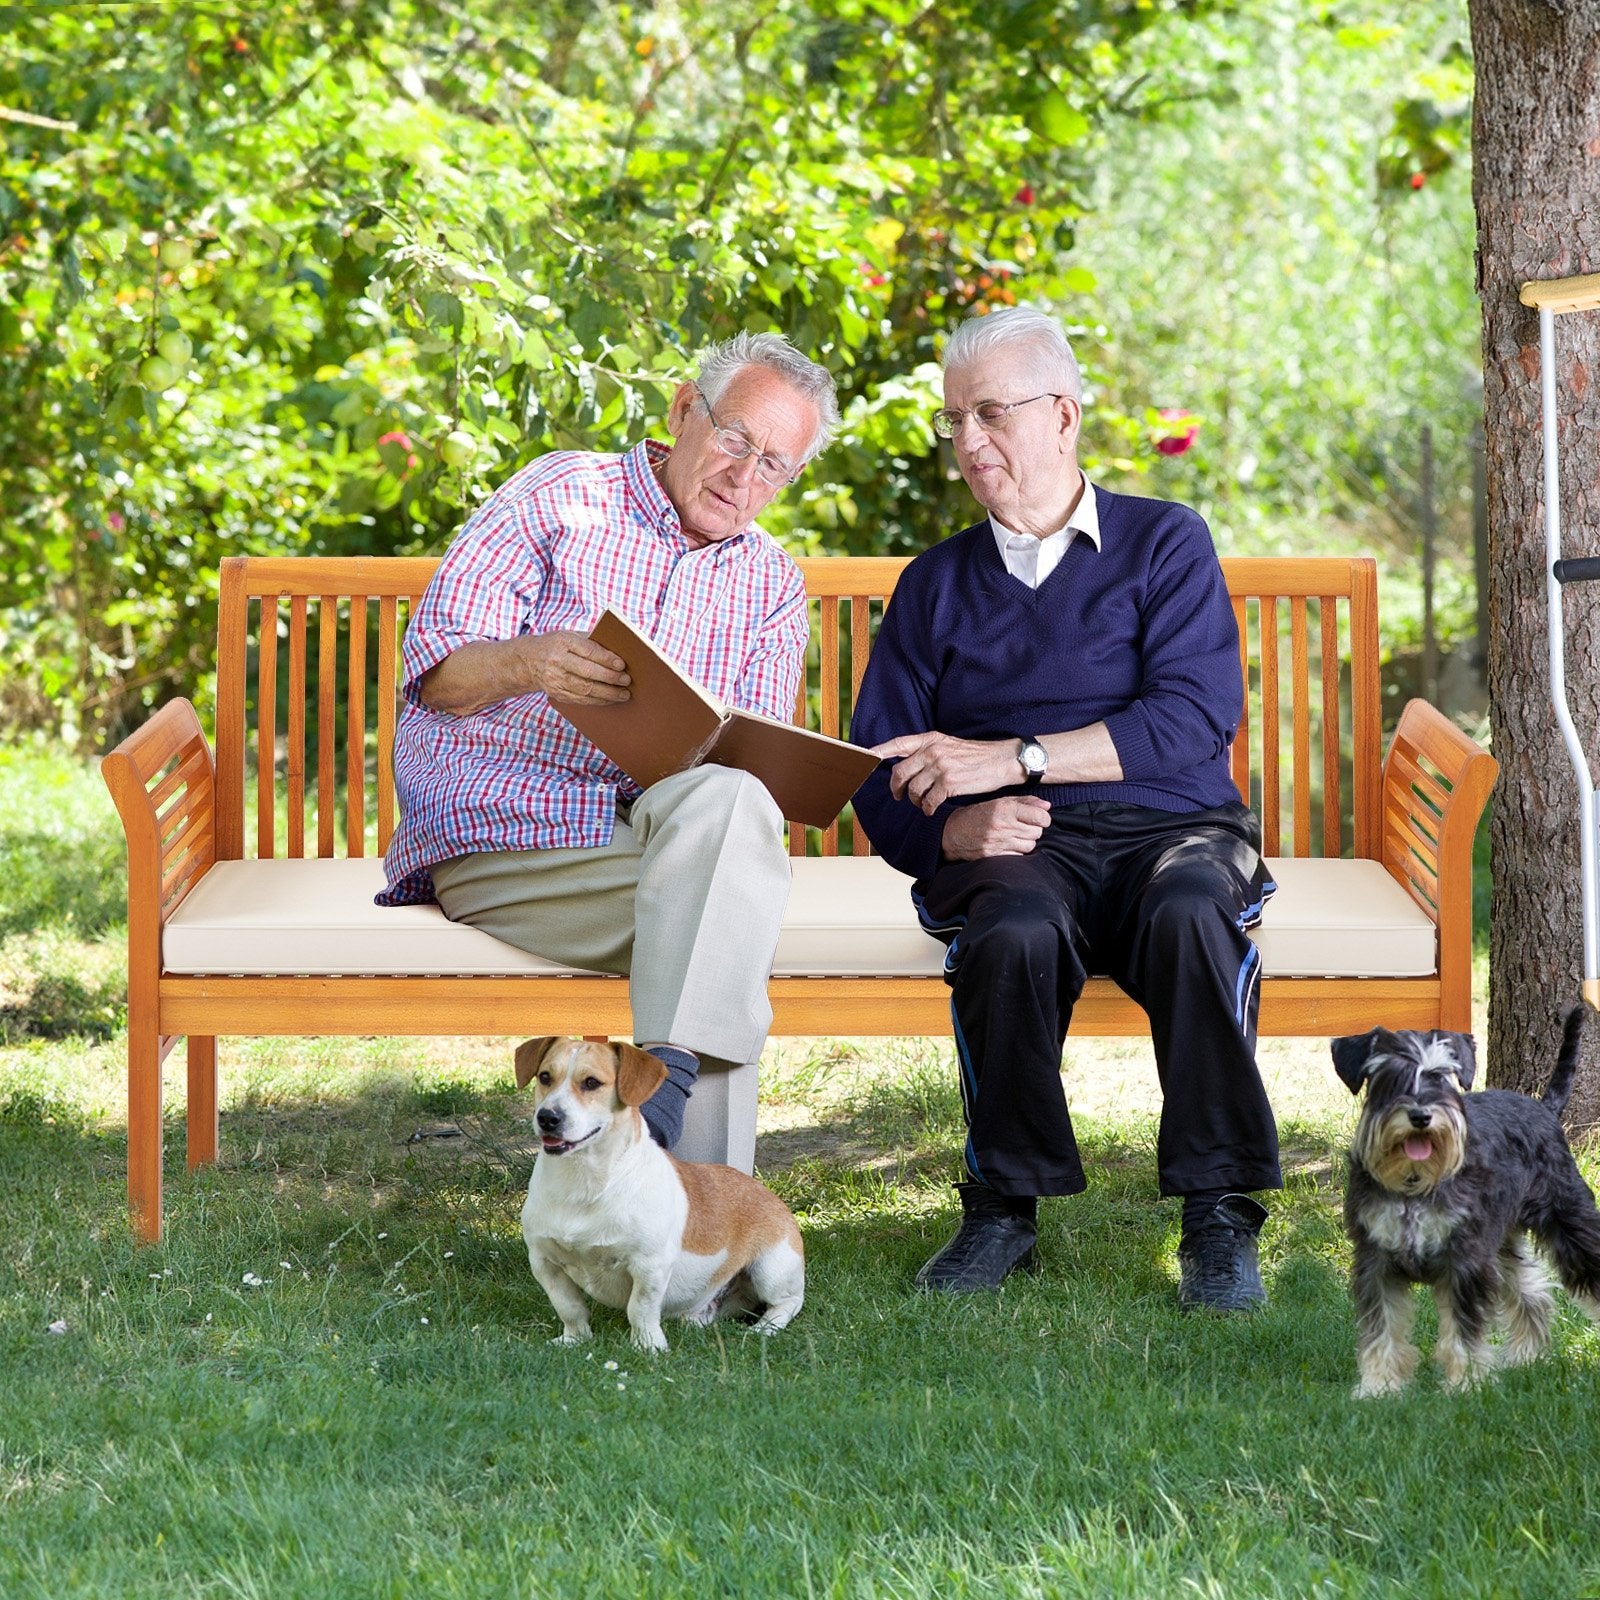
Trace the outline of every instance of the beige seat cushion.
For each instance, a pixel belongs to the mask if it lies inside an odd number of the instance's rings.
[[[475,929],[450,923],[435,906],[384,908],[372,902],[385,881],[381,859],[218,862],[180,905],[162,932],[165,970],[190,974],[375,974],[379,975],[563,973],[574,970],[523,952]],[[1436,930],[1426,915],[1377,862],[1274,858],[1267,863],[1279,887],[1253,936],[1261,950],[1265,975],[1405,977],[1435,973]],[[906,878],[875,858],[809,858],[794,862],[794,884],[774,967],[775,975],[939,975],[945,948],[917,926]]]

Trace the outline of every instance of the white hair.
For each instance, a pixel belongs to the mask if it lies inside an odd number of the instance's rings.
[[[708,405],[714,406],[733,378],[746,366],[760,366],[770,369],[817,408],[818,428],[802,459],[807,462],[825,449],[841,421],[834,379],[827,369],[807,358],[784,337],[774,333],[741,332],[706,349],[701,358],[695,380]]]
[[[1013,363],[1025,366],[1031,377],[1055,392],[1082,401],[1082,382],[1078,364],[1066,335],[1055,318],[1030,306],[1015,306],[972,316],[960,323],[948,340],[943,359],[945,371],[968,366],[1005,350]]]

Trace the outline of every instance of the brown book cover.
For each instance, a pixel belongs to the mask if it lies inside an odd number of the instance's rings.
[[[879,761],[871,753],[837,739],[741,709],[728,707],[683,673],[627,621],[608,608],[591,631],[590,638],[623,659],[632,680],[630,700],[614,705],[551,703],[642,788],[706,761],[748,771],[766,785],[786,818],[819,827],[829,826]]]

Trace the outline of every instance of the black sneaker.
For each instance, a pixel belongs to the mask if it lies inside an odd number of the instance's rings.
[[[1249,1310],[1266,1304],[1267,1296],[1259,1273],[1257,1235],[1268,1214],[1264,1207],[1244,1194],[1225,1195],[1199,1223],[1184,1230],[1178,1252],[1180,1279],[1178,1296],[1181,1309],[1226,1312]]]
[[[1025,1212],[1030,1208],[1029,1200],[1004,1197],[980,1184],[958,1184],[965,1215],[955,1236],[916,1273],[916,1286],[952,1294],[999,1288],[1011,1271],[1035,1269],[1036,1220]]]

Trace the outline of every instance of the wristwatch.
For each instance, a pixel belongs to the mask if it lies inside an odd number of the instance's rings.
[[[1023,770],[1025,777],[1024,781],[1029,785],[1039,785],[1048,767],[1048,755],[1041,743],[1033,736],[1022,736],[1021,748],[1017,758]]]

